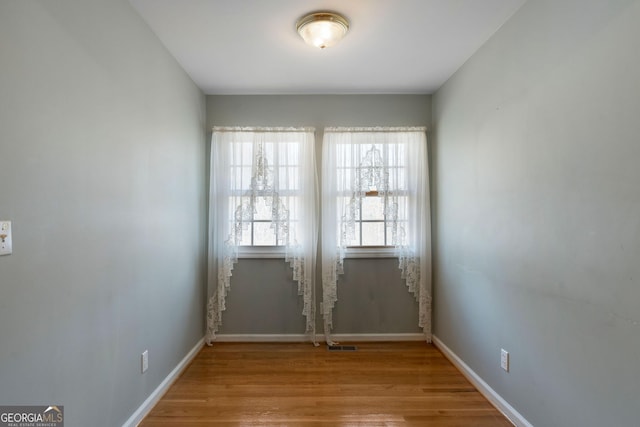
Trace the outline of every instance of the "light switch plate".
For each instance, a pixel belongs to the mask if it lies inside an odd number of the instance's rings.
[[[0,220],[0,255],[8,255],[12,253],[12,238],[11,225],[11,221],[6,221]]]

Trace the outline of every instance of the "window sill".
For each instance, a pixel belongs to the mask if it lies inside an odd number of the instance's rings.
[[[264,258],[279,259],[284,259],[286,255],[285,252],[285,248],[280,246],[247,246],[243,247],[238,247],[238,258],[241,259],[259,258],[264,259]]]
[[[238,259],[284,259],[286,255],[284,247],[274,246],[255,246],[251,247],[247,246],[238,248]],[[397,258],[393,247],[350,247],[345,250],[345,258],[360,258],[364,259],[369,258]]]
[[[396,258],[395,248],[391,247],[350,247],[345,250],[345,258]]]

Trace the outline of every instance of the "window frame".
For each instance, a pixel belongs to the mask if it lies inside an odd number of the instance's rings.
[[[258,212],[254,212],[250,221],[242,221],[248,223],[250,244],[236,244],[236,253],[238,258],[286,258],[287,244],[278,244],[278,237],[277,230],[274,230],[275,245],[254,245],[256,238],[256,229],[255,224],[273,224],[273,219],[262,218],[256,219]],[[302,203],[302,187],[300,181],[303,177],[302,171],[304,164],[300,157],[296,157],[298,161],[291,163],[270,163],[269,168],[278,167],[281,171],[286,168],[291,176],[295,176],[296,180],[292,188],[278,189],[277,193],[280,199],[289,199],[288,202],[295,198],[299,199],[293,203]],[[252,171],[253,152],[246,158],[240,157],[229,163],[229,172],[231,176],[244,181],[252,176],[246,176],[244,170]],[[234,210],[243,203],[250,186],[246,185],[231,191],[228,196],[229,216],[229,224],[235,223]],[[302,148],[298,145],[302,142],[281,141],[273,139],[264,141],[265,149],[277,156],[284,146],[295,150],[294,153],[300,154]],[[253,144],[244,140],[239,140],[231,142],[231,148],[235,144]],[[229,149],[229,156],[233,153],[236,148]],[[256,199],[269,196],[263,196],[258,193]],[[287,203],[287,208],[291,208],[291,204]],[[293,223],[301,219],[289,221]],[[267,147],[273,144],[273,148]]]
[[[397,258],[396,247],[388,242],[388,226],[391,222],[384,213],[385,206],[383,206],[383,218],[373,220],[363,219],[362,200],[367,197],[384,197],[377,189],[365,192],[360,198],[360,206],[358,207],[359,217],[354,220],[357,230],[359,245],[347,245],[344,250],[345,258]],[[383,223],[384,244],[380,245],[362,245],[363,238],[362,223]],[[407,201],[412,196],[411,191],[403,186],[398,186],[396,182],[396,188],[390,188],[388,191],[396,197],[401,197]],[[396,164],[386,165],[387,170],[397,170],[402,169],[405,173],[408,168],[408,164],[396,162]],[[339,166],[339,169],[348,170],[357,170],[360,166],[355,164],[350,166]],[[387,151],[390,143],[372,142],[372,144],[381,145],[381,150]],[[336,197],[348,197],[352,194],[345,190],[339,193]],[[406,228],[409,219],[405,218],[398,221],[403,223]],[[369,143],[351,143],[351,145],[366,145]],[[394,142],[398,145],[405,143]],[[388,157],[388,150],[386,157]]]

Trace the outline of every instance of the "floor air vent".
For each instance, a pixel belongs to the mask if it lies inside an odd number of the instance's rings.
[[[353,345],[329,345],[327,347],[329,351],[356,351],[357,347]]]

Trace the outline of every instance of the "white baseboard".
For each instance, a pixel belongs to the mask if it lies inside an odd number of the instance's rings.
[[[310,335],[306,334],[218,334],[214,342],[307,342],[311,341]],[[394,334],[332,334],[331,337],[334,341],[365,342],[384,341],[388,342],[393,341],[425,341],[425,336],[421,333],[396,333]],[[318,342],[324,342],[326,337],[322,334],[316,334]]]
[[[474,385],[487,400],[501,412],[517,427],[534,427],[528,421],[494,390],[451,350],[439,339],[435,335],[432,337],[434,344],[454,366],[459,369],[464,376]]]
[[[332,340],[339,342],[389,342],[412,341],[426,341],[425,335],[421,333],[391,333],[389,334],[331,334]]]
[[[241,342],[256,343],[263,342],[276,343],[280,342],[284,343],[301,342],[310,342],[311,340],[310,335],[304,334],[217,334],[213,342],[215,346],[215,342]],[[317,338],[320,338],[319,334]]]
[[[123,425],[123,427],[132,427],[137,426],[150,411],[166,392],[173,383],[203,347],[204,343],[204,338],[202,338],[179,363],[170,373]]]

